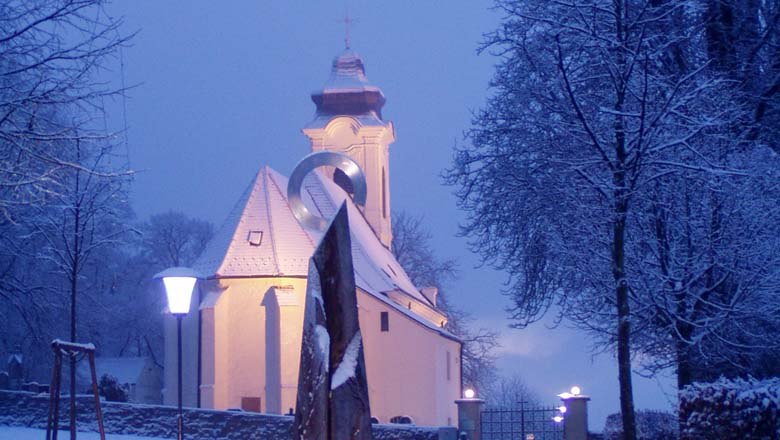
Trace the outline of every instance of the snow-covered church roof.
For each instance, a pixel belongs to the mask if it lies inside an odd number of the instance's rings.
[[[279,276],[304,277],[308,276],[308,262],[323,232],[305,229],[293,215],[286,197],[287,178],[268,166],[261,168],[256,177],[244,192],[224,223],[206,247],[200,258],[195,262],[194,269],[207,278],[217,278]],[[446,334],[428,319],[422,319],[389,298],[387,292],[399,293],[435,311],[435,306],[416,288],[391,252],[383,246],[362,214],[345,192],[332,181],[316,171],[307,176],[303,184],[301,197],[312,212],[326,219],[332,218],[343,201],[347,201],[352,243],[352,253],[357,286],[426,325]]]
[[[356,118],[364,125],[383,125],[381,111],[386,101],[384,95],[379,87],[371,84],[367,78],[362,58],[356,53],[347,49],[333,60],[330,76],[323,88],[312,93],[311,98],[316,106],[316,117],[306,126],[308,128],[325,126],[334,115],[350,115]]]
[[[380,88],[370,84],[365,73],[365,68],[362,58],[356,53],[350,50],[346,50],[333,60],[331,72],[330,76],[322,92],[325,93],[342,93],[346,91],[356,92],[367,91],[381,92]]]

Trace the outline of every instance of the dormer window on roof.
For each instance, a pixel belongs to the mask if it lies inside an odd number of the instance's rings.
[[[251,230],[248,234],[247,240],[250,245],[255,246],[260,246],[262,242],[263,235],[263,231],[261,230]]]

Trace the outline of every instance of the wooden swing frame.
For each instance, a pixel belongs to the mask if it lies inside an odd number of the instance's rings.
[[[91,372],[91,380],[95,403],[95,408],[99,431],[101,440],[105,440],[105,433],[99,395],[95,363],[95,347],[91,344],[80,344],[62,341],[56,339],[51,343],[55,359],[52,380],[49,391],[50,401],[47,424],[46,440],[57,440],[59,425],[59,412],[61,389],[62,363],[63,355],[74,357],[81,353],[87,355]],[[75,396],[70,396],[71,399],[75,399]]]

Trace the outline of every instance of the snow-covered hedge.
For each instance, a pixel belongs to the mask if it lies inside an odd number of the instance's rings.
[[[684,419],[683,438],[691,440],[708,439],[780,439],[780,422],[778,418],[778,408],[780,408],[780,377],[765,380],[747,379],[728,379],[722,378],[712,383],[695,383],[684,388],[680,394],[680,408]]]
[[[635,412],[638,440],[676,440],[678,437],[677,431],[678,421],[676,415],[668,412],[644,410],[640,410]],[[621,413],[612,414],[607,417],[603,433],[604,440],[621,440],[623,436]]]

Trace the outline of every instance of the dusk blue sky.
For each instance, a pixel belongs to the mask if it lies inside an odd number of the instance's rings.
[[[140,171],[133,184],[132,203],[140,219],[172,209],[219,224],[264,163],[288,176],[297,161],[309,152],[308,142],[300,130],[315,114],[309,94],[326,83],[332,59],[344,49],[345,2],[283,1],[242,1],[220,2],[197,0],[182,2],[139,0],[113,3],[108,13],[125,17],[125,31],[140,31],[123,53],[125,84],[138,86],[130,91],[126,104],[128,151],[132,168]],[[435,1],[349,1],[349,13],[356,21],[352,28],[352,48],[364,58],[369,81],[381,87],[388,101],[382,115],[395,123],[397,141],[391,147],[390,180],[393,210],[422,216],[440,256],[459,260],[461,275],[459,281],[447,289],[454,303],[473,314],[479,325],[502,331],[499,365],[503,374],[518,373],[549,404],[558,400],[555,395],[578,383],[592,399],[590,411],[591,430],[601,431],[607,414],[619,411],[617,370],[610,354],[591,357],[587,337],[568,329],[549,330],[543,323],[522,331],[509,329],[505,309],[509,299],[501,294],[505,274],[480,266],[480,257],[469,252],[466,239],[457,237],[458,224],[463,218],[450,188],[442,184],[441,171],[450,165],[454,145],[463,143],[463,132],[469,127],[471,112],[483,105],[496,58],[475,52],[483,33],[496,29],[501,17],[486,0]],[[635,387],[636,408],[670,408],[671,379],[663,378],[665,393],[657,380],[636,378]],[[113,104],[112,125],[122,127],[121,103]]]

